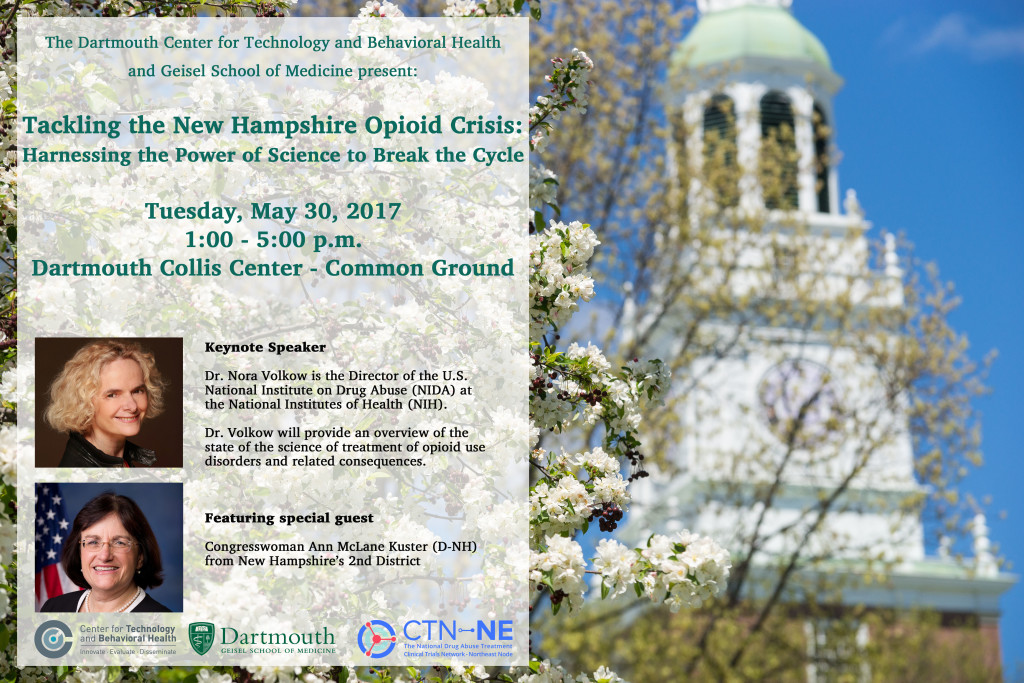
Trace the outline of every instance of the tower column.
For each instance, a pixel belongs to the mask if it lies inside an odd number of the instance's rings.
[[[737,140],[737,160],[743,172],[740,181],[740,207],[748,214],[756,213],[764,207],[758,176],[759,157],[761,141],[761,131],[759,101],[767,91],[767,87],[760,83],[735,83],[726,88],[726,93],[733,98],[736,112]]]
[[[791,100],[794,114],[794,132],[796,147],[799,155],[798,170],[798,208],[803,211],[816,212],[817,204],[815,150],[813,122],[814,99],[804,88],[793,87],[786,90]]]

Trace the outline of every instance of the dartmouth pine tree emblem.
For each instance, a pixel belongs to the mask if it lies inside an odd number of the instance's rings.
[[[214,640],[214,624],[210,622],[194,622],[189,624],[189,641],[193,649],[201,656],[206,654],[212,647]]]

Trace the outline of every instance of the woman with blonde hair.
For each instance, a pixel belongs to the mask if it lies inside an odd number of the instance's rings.
[[[153,355],[131,341],[103,340],[85,345],[69,360],[50,387],[51,402],[45,413],[45,420],[57,430],[70,435],[59,467],[151,467],[156,461],[155,453],[130,442],[128,438],[138,435],[144,419],[154,417],[162,412],[164,381],[156,366]]]

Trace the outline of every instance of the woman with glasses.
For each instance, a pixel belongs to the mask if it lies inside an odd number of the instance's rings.
[[[151,527],[137,504],[128,497],[108,492],[91,499],[75,517],[70,535],[63,547],[61,562],[68,577],[78,586],[84,586],[85,590],[64,594],[47,600],[41,608],[41,612],[166,612],[170,610],[146,594],[145,589],[158,586],[164,581],[159,548]]]
[[[156,454],[131,442],[127,438],[137,436],[144,419],[154,417],[162,412],[164,381],[155,363],[154,356],[134,343],[116,340],[102,340],[85,345],[66,364],[50,388],[51,401],[45,413],[45,420],[58,431],[68,433],[69,438],[59,467],[147,467],[155,464]]]

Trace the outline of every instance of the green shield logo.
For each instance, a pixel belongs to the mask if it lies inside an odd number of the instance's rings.
[[[194,622],[189,624],[189,641],[193,649],[201,656],[206,654],[213,646],[215,629],[213,622]]]

